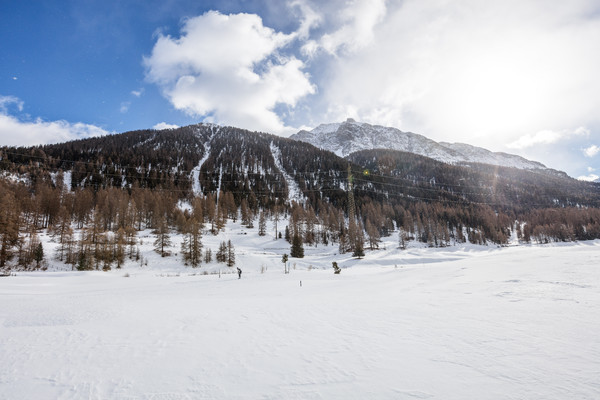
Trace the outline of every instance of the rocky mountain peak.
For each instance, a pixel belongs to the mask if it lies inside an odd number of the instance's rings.
[[[462,143],[455,143],[437,142],[419,134],[402,131],[396,128],[358,122],[349,117],[346,121],[339,123],[329,123],[320,125],[310,131],[303,130],[291,136],[291,139],[307,142],[319,147],[333,152],[341,157],[345,157],[357,151],[376,149],[388,149],[408,152],[432,158],[439,161],[451,164],[480,163],[523,169],[547,169],[544,165],[538,162],[528,160],[520,156],[499,152],[495,152],[482,148]]]

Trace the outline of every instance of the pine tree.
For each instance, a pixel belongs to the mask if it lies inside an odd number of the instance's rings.
[[[44,257],[44,253],[43,246],[41,242],[38,242],[38,243],[34,252],[34,254],[33,258],[36,263],[36,268],[40,268],[40,263],[43,261]]]
[[[216,261],[221,263],[225,263],[227,260],[227,243],[225,242],[221,242],[219,246],[218,250],[216,254]]]
[[[282,258],[282,262],[284,265],[284,273],[288,274],[287,266],[288,258],[288,254],[286,253],[287,254],[283,254]]]
[[[84,252],[80,252],[78,256],[77,266],[77,270],[81,271],[90,270],[91,268],[87,259],[86,253]]]
[[[303,258],[304,256],[304,250],[303,246],[302,239],[299,233],[295,233],[293,237],[292,242],[290,253],[291,257],[298,258]]]
[[[259,236],[265,236],[266,234],[266,219],[264,211],[261,211],[259,215],[259,225],[258,232]]]

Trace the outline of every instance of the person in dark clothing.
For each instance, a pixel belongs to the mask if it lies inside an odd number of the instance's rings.
[[[238,275],[238,279],[241,279],[242,270],[238,267],[237,269]]]

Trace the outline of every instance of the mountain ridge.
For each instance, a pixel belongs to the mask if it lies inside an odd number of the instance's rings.
[[[303,129],[289,138],[307,142],[316,146],[333,152],[339,156],[346,157],[357,151],[377,149],[387,149],[403,151],[428,157],[445,163],[461,165],[474,162],[530,170],[550,170],[545,165],[539,162],[526,159],[520,156],[501,152],[495,152],[479,147],[463,143],[437,142],[422,135],[411,132],[405,132],[393,127],[388,127],[359,122],[350,118],[343,122],[322,124],[309,131]]]

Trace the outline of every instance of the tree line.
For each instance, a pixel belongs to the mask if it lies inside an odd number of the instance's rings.
[[[294,257],[303,256],[303,247],[336,244],[340,252],[351,252],[359,257],[366,249],[377,250],[382,237],[397,235],[400,249],[413,240],[435,247],[446,246],[456,243],[507,244],[512,236],[526,242],[585,240],[600,238],[599,186],[577,181],[555,171],[526,171],[480,164],[466,166],[450,165],[412,154],[385,150],[362,151],[343,159],[309,144],[265,134],[211,125],[197,125],[169,131],[138,131],[53,145],[24,148],[0,148],[0,169],[6,177],[0,180],[0,268],[10,260],[24,266],[40,265],[39,233],[47,230],[59,244],[59,259],[78,268],[108,268],[121,265],[125,257],[139,260],[137,233],[150,228],[156,237],[155,248],[165,258],[172,249],[169,236],[173,231],[183,235],[182,254],[184,262],[192,266],[212,261],[212,249],[202,249],[202,234],[217,234],[229,220],[238,221],[260,234],[288,240]],[[224,250],[220,248],[215,257],[219,262],[231,263],[234,254],[223,259]],[[300,190],[299,198],[291,198],[292,183]],[[352,197],[349,201],[349,172],[353,179]],[[196,175],[192,173],[202,158],[204,162]],[[267,219],[274,228],[272,234],[266,231]]]

